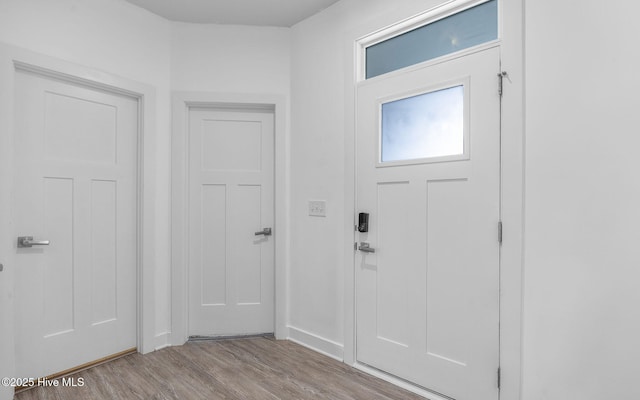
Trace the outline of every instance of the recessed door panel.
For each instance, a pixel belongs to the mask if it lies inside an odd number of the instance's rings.
[[[237,284],[237,305],[261,305],[262,270],[263,266],[261,241],[269,240],[261,236],[256,237],[254,227],[261,226],[261,213],[262,187],[258,185],[241,185],[237,187],[235,205],[239,223],[233,227],[233,239],[236,280]]]
[[[117,156],[117,107],[111,104],[104,104],[90,99],[74,97],[55,92],[45,92],[45,129],[44,136],[46,158],[63,161],[82,161],[94,163],[115,163]]]
[[[377,253],[377,263],[378,267],[376,296],[377,316],[377,334],[380,339],[402,346],[406,347],[409,342],[409,315],[405,311],[409,306],[409,300],[406,276],[409,272],[405,247],[408,231],[407,227],[411,219],[406,206],[406,201],[410,194],[409,182],[386,182],[378,184],[377,191],[378,203],[377,207],[378,223],[378,239],[379,247],[385,250]]]
[[[227,304],[227,292],[226,288],[227,276],[227,213],[227,191],[226,185],[218,184],[206,184],[201,186],[201,233],[202,243],[207,244],[201,247],[200,275],[201,289],[201,305],[214,306],[218,305],[223,306]],[[198,262],[197,258],[192,261]]]
[[[42,306],[44,321],[44,336],[49,337],[74,330],[74,269],[73,244],[73,179],[44,178],[43,214],[44,218],[44,230],[57,238],[55,246],[42,250],[42,256],[47,251],[47,256],[43,262],[44,272],[38,283],[43,287],[43,302]]]
[[[474,263],[468,261],[467,254],[471,250],[470,241],[472,230],[469,202],[473,201],[468,179],[452,179],[427,181],[427,234],[425,246],[427,253],[426,299],[427,309],[426,334],[427,354],[462,365],[466,365],[468,354],[467,336],[472,328],[466,314],[469,307],[467,293],[468,277],[473,273],[469,270],[475,267]]]
[[[247,121],[204,119],[202,123],[202,155],[203,169],[208,170],[234,171],[234,170],[257,171],[261,170],[262,146],[262,123],[258,121]]]
[[[91,180],[91,198],[92,202],[91,213],[91,226],[92,306],[92,320],[94,325],[108,322],[117,319],[117,269],[118,261],[117,256],[118,252],[117,241],[117,182],[108,180]]]

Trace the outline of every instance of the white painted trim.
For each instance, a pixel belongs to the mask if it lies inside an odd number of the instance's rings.
[[[2,161],[0,179],[3,195],[0,210],[0,214],[6,223],[0,224],[1,247],[5,269],[2,278],[6,280],[9,290],[9,296],[12,297],[14,275],[12,269],[14,264],[13,231],[14,222],[11,207],[11,198],[13,191],[13,105],[15,70],[19,69],[107,91],[113,93],[132,97],[138,99],[139,115],[137,174],[138,172],[137,247],[137,347],[139,352],[144,353],[154,350],[155,310],[154,270],[155,246],[155,162],[155,90],[147,85],[101,71],[71,63],[16,47],[0,43],[0,82],[3,89],[0,99],[0,112],[2,123],[0,127],[0,157]],[[13,353],[13,325],[2,323],[2,338],[7,337],[7,343],[11,343]],[[9,304],[9,309],[2,308],[2,312],[9,312],[13,320],[13,305]],[[12,371],[15,359],[11,357],[10,361]]]
[[[501,382],[500,399],[521,399],[522,375],[522,295],[524,236],[524,148],[525,144],[524,123],[524,53],[524,0],[500,0],[498,4],[500,41],[502,70],[509,72],[509,79],[505,79],[502,112],[502,131],[501,152],[502,174],[501,213],[504,230],[504,237],[501,249],[500,302],[500,352]],[[344,203],[347,214],[344,227],[345,237],[354,239],[346,241],[344,249],[345,268],[344,273],[344,361],[348,364],[424,396],[418,387],[374,369],[358,364],[356,356],[356,324],[354,257],[353,242],[355,242],[356,201],[355,142],[356,120],[355,116],[356,88],[361,77],[361,39],[371,32],[381,32],[393,25],[393,17],[410,25],[412,18],[403,19],[391,13],[378,21],[370,21],[345,35],[345,112],[345,194]],[[455,6],[449,1],[443,3],[449,7],[437,7],[416,16],[435,11],[450,10]],[[353,210],[353,218],[348,218],[348,210]]]
[[[296,343],[315,351],[339,361],[344,361],[344,346],[341,344],[306,331],[292,326],[288,326],[289,334],[288,340]]]
[[[171,346],[170,337],[171,339],[171,333],[169,332],[163,332],[165,333],[157,334],[155,337],[154,350],[156,351]]]
[[[192,92],[174,92],[172,103],[172,142],[171,157],[172,161],[171,240],[171,263],[172,269],[171,300],[172,310],[170,344],[175,345],[184,344],[188,339],[188,294],[186,237],[187,230],[188,154],[187,140],[189,107],[233,108],[273,110],[275,119],[275,221],[274,230],[279,233],[275,237],[275,336],[278,340],[287,338],[288,268],[289,217],[289,182],[288,175],[289,167],[287,117],[285,96],[268,94],[231,94]]]
[[[355,143],[356,121],[355,115],[356,105],[356,99],[355,95],[358,83],[360,79],[358,72],[358,62],[360,49],[357,45],[356,41],[362,34],[358,32],[349,32],[344,36],[345,82],[345,88],[344,95],[345,99],[344,154],[344,182],[344,200],[345,220],[344,231],[345,235],[344,258],[344,306],[343,310],[344,318],[344,349],[343,356],[345,364],[356,366],[356,336],[355,323],[356,319],[355,298],[355,254],[354,245],[357,241],[355,229],[357,225],[356,192],[356,169],[355,158],[356,150]],[[349,219],[349,209],[354,213]]]
[[[4,267],[0,275],[0,359],[0,377],[15,377],[14,322],[13,287],[14,273],[13,222],[11,210],[12,206],[13,168],[14,163],[13,150],[13,135],[14,67],[12,57],[12,49],[0,44],[0,99],[0,189],[0,242],[0,262]],[[13,399],[14,392],[13,388],[0,385],[0,399],[5,400]]]
[[[500,285],[501,289],[500,310],[500,350],[501,382],[500,399],[521,399],[523,362],[522,355],[522,340],[524,244],[524,212],[525,124],[525,81],[524,58],[525,53],[524,22],[524,0],[500,0],[499,5],[499,19],[502,31],[501,62],[501,69],[509,74],[504,80],[502,106],[501,163],[502,178],[501,219],[503,223],[503,239],[500,256],[501,260]]]

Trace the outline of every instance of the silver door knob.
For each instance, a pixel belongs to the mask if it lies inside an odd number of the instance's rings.
[[[272,229],[270,228],[265,228],[261,231],[255,232],[255,234],[256,236],[261,235],[268,236],[272,235]]]
[[[34,241],[32,236],[20,236],[22,237],[18,237],[17,243],[17,247],[20,248],[29,248],[35,245],[49,245],[51,241],[47,240],[39,241]]]
[[[358,249],[359,250],[363,252],[371,253],[375,253],[375,249],[370,247],[369,243],[365,242],[360,242]]]

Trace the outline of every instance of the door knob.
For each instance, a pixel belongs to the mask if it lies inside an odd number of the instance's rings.
[[[375,249],[370,247],[369,243],[365,242],[360,242],[358,249],[359,250],[363,252],[371,253],[375,253]]]
[[[49,245],[51,241],[47,240],[39,241],[34,241],[32,236],[20,236],[22,237],[18,237],[17,243],[17,247],[20,248],[29,248],[35,245]]]
[[[270,228],[265,228],[261,231],[255,232],[255,234],[256,236],[261,235],[268,236],[272,235],[272,229]]]

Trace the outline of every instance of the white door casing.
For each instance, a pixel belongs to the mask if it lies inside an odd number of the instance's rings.
[[[15,87],[15,117],[14,208],[15,236],[33,235],[35,240],[50,240],[50,245],[16,249],[15,264],[16,376],[27,377],[47,376],[136,346],[137,229],[137,181],[138,99],[27,72],[17,71]]]
[[[356,283],[356,356],[358,361],[438,393],[458,399],[496,399],[498,395],[496,374],[499,362],[499,244],[497,238],[500,186],[500,105],[496,75],[499,70],[499,47],[493,47],[440,63],[362,82],[358,85],[356,109],[357,123],[357,212],[370,212],[369,233],[356,233],[357,242],[368,242],[377,253],[357,252],[355,259]],[[464,83],[469,151],[467,159],[390,166],[378,165],[379,105],[384,99],[405,97]]]
[[[274,332],[274,236],[256,234],[269,227],[275,235],[274,226],[274,116],[272,110],[214,109],[204,107],[189,109],[189,227],[188,231],[189,277],[189,301],[188,336],[231,336]]]

